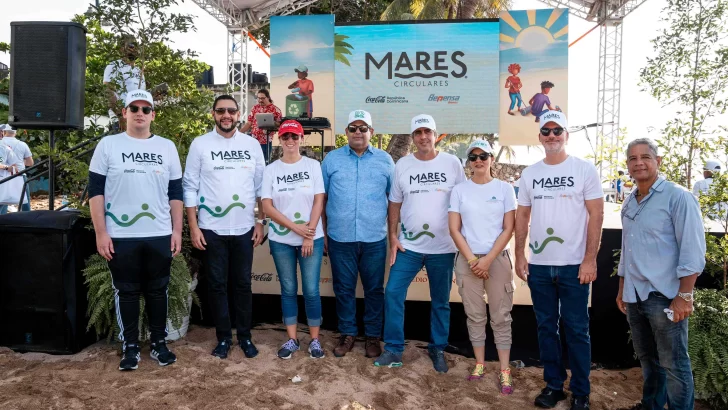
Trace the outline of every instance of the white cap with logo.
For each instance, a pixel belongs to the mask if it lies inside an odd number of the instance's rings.
[[[14,131],[14,129],[8,124],[4,124],[0,125],[0,131]]]
[[[466,151],[466,155],[469,155],[473,150],[477,148],[482,150],[487,153],[492,154],[493,150],[489,142],[481,139],[476,139],[471,143]]]
[[[563,128],[567,128],[568,126],[567,118],[563,112],[552,110],[545,113],[541,115],[540,120],[539,127],[541,128],[549,122],[553,122],[557,124]]]
[[[362,121],[366,123],[369,127],[373,127],[371,116],[369,112],[362,110],[356,110],[349,113],[348,119],[348,125],[356,121]]]
[[[715,160],[707,160],[704,165],[703,170],[707,171],[716,172],[720,172],[721,170],[721,165],[719,161]]]
[[[432,116],[425,114],[421,114],[412,118],[411,123],[411,133],[418,129],[423,127],[428,128],[432,130],[436,130],[436,124],[434,119]]]
[[[139,101],[145,101],[149,103],[154,108],[154,104],[152,96],[150,93],[144,90],[134,90],[136,91],[129,92],[126,97],[125,103],[125,107],[128,107],[132,102]]]

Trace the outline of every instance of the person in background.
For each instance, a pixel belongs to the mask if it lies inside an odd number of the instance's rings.
[[[233,283],[235,317],[238,343],[247,359],[255,357],[259,353],[252,341],[252,279],[253,249],[263,241],[263,208],[259,205],[259,219],[255,219],[256,197],[260,205],[260,192],[265,164],[260,146],[256,140],[237,131],[237,124],[240,114],[237,102],[231,95],[221,95],[215,99],[212,109],[212,115],[216,125],[214,130],[193,140],[187,156],[183,182],[184,198],[192,246],[203,251],[204,265],[218,344],[211,354],[222,359],[227,358],[232,342],[232,327],[230,317],[228,285]]]
[[[308,97],[307,114],[309,118],[313,117],[313,108],[312,95],[314,91],[314,84],[312,80],[308,79],[309,72],[308,67],[304,65],[301,65],[294,70],[297,74],[298,80],[287,87],[292,90],[298,89],[297,93],[300,97]]]
[[[33,165],[34,161],[29,147],[25,142],[21,141],[16,138],[16,131],[9,124],[5,124],[0,127],[2,136],[2,140],[1,142],[10,147],[13,151],[15,155],[20,161],[17,168],[18,173],[26,169],[25,168]],[[22,211],[30,211],[30,202],[29,189],[26,187],[26,197],[20,209]],[[0,214],[3,214],[7,212],[7,205],[0,206]],[[23,179],[27,179],[24,175]]]
[[[361,277],[364,293],[365,356],[373,359],[382,353],[380,342],[382,331],[384,300],[384,281],[387,247],[387,197],[391,188],[394,169],[394,162],[388,153],[369,145],[374,131],[371,115],[367,111],[355,110],[350,113],[345,131],[349,144],[327,154],[321,165],[326,192],[325,200],[324,227],[326,232],[325,243],[330,258],[340,337],[334,352],[335,357],[342,357],[352,349],[358,332],[356,317],[356,296],[357,278]]]
[[[719,161],[715,160],[707,160],[704,165],[703,169],[703,173],[704,179],[696,182],[693,187],[693,195],[699,198],[701,194],[707,194],[711,185],[712,185],[713,181],[714,174],[721,172],[721,165]]]
[[[499,375],[500,392],[506,395],[513,394],[513,384],[509,362],[512,339],[511,316],[515,286],[513,278],[513,267],[509,250],[509,242],[513,234],[515,222],[516,196],[512,186],[493,177],[491,166],[494,161],[493,150],[489,143],[483,140],[473,140],[467,151],[468,165],[472,173],[472,178],[455,186],[450,195],[449,222],[450,234],[458,250],[455,260],[456,281],[467,318],[468,331],[477,362],[467,380],[481,380],[485,373],[485,348],[487,313],[487,305],[490,305],[490,317],[500,364]]]
[[[128,93],[137,90],[146,90],[146,85],[144,76],[140,68],[135,64],[139,56],[139,46],[135,38],[130,35],[123,35],[119,40],[119,53],[121,58],[108,64],[104,71],[103,82],[106,86],[106,93],[110,117],[118,119],[121,126],[121,131],[125,130],[126,125],[122,113],[123,104]]]
[[[288,339],[277,352],[280,359],[288,359],[301,348],[297,337],[298,295],[297,264],[301,272],[301,281],[306,313],[311,339],[308,350],[311,358],[323,358],[325,354],[319,338],[319,332],[322,319],[321,300],[319,290],[320,272],[324,249],[324,234],[321,218],[325,191],[321,168],[318,161],[302,156],[299,151],[304,132],[300,123],[294,120],[287,120],[282,123],[278,133],[283,151],[283,156],[266,167],[263,180],[262,191],[263,210],[272,220],[269,231],[270,249],[280,282],[283,319]]]
[[[516,172],[514,184],[513,185],[516,198],[518,198],[520,182],[520,174]]]
[[[669,409],[693,410],[695,398],[691,360],[688,353],[688,319],[694,310],[693,293],[695,283],[705,266],[706,243],[702,217],[697,200],[686,189],[659,176],[658,171],[662,159],[658,154],[657,144],[649,138],[641,138],[629,142],[626,152],[628,169],[637,182],[637,188],[627,199],[621,212],[623,226],[620,259],[618,267],[619,289],[616,301],[618,307],[627,317],[635,353],[641,364],[644,382],[641,409],[664,409],[667,403]]]
[[[282,119],[282,111],[278,107],[274,105],[269,92],[267,89],[260,89],[257,94],[257,99],[258,103],[254,105],[249,116],[247,118],[247,122],[239,130],[246,134],[249,130],[251,134],[259,143],[267,163],[269,161],[272,147],[272,140],[268,135],[268,131],[258,128],[256,114],[268,113],[273,114],[274,124],[276,127],[280,126]]]

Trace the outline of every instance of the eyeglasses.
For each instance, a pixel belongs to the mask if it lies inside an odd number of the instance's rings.
[[[140,107],[135,105],[131,105],[127,106],[132,113],[136,113],[141,109],[144,114],[147,115],[151,113],[153,109],[149,106]]]
[[[477,154],[469,154],[467,157],[469,161],[474,162],[479,158],[482,161],[486,161],[491,155],[491,154],[484,152],[483,153]]]
[[[222,115],[226,112],[231,115],[232,115],[236,114],[239,110],[236,108],[228,107],[230,108],[225,108],[219,107],[221,108],[216,108],[215,107],[214,112],[220,115]]]
[[[280,138],[283,141],[287,141],[291,138],[294,142],[295,141],[299,140],[300,136],[295,134],[283,134],[285,135],[281,135]]]
[[[368,125],[352,126],[351,125],[347,128],[350,133],[356,133],[357,130],[362,133],[362,134],[367,132],[369,129]]]
[[[257,99],[260,100],[264,100],[268,97],[263,96],[261,97],[262,96],[258,96]]]
[[[540,129],[540,132],[542,136],[548,136],[552,131],[555,136],[559,136],[564,132],[564,128],[559,127],[553,128],[544,127]]]

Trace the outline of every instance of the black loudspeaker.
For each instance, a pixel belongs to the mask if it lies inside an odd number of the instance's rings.
[[[80,24],[68,22],[11,22],[11,53],[9,97],[9,124],[18,128],[35,129],[78,129],[83,127],[84,113],[84,96],[86,61],[86,29]]]
[[[236,63],[229,65],[229,71],[228,80],[230,85],[236,83],[232,80],[240,81],[240,76],[242,72],[242,79],[245,80],[247,79],[248,83],[251,83],[252,75],[253,71],[252,70],[252,65],[248,64],[243,64],[243,69],[241,70],[241,63]],[[234,65],[236,71],[235,76],[231,70]]]
[[[214,71],[212,66],[211,66],[206,70],[202,72],[199,79],[196,83],[197,87],[214,85]]]
[[[22,352],[28,351],[61,354],[76,353],[96,340],[95,332],[86,332],[87,289],[82,274],[85,259],[95,251],[94,233],[87,229],[88,220],[81,218],[80,213],[75,211],[34,211],[0,215],[0,237],[6,238],[0,246],[0,253],[3,265],[0,269],[0,344]]]

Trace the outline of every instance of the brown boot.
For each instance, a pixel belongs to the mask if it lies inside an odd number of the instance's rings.
[[[367,337],[365,344],[366,357],[371,358],[375,358],[379,357],[382,353],[380,342],[380,338],[374,337]]]
[[[355,341],[354,336],[345,335],[341,335],[338,343],[334,349],[334,353],[335,357],[344,357],[347,353],[351,351],[354,345]]]

